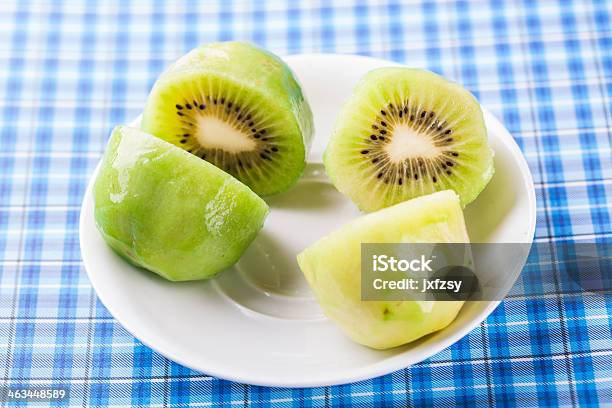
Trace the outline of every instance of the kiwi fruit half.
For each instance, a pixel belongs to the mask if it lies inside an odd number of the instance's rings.
[[[364,76],[338,116],[332,136],[324,155],[325,168],[334,185],[365,211],[374,211],[414,197],[448,189],[454,190],[459,196],[463,207],[474,200],[493,176],[493,153],[488,144],[487,133],[480,105],[470,92],[462,87],[426,70],[394,67],[373,70]]]
[[[210,44],[194,49],[170,66],[157,80],[146,103],[141,124],[142,129],[179,147],[231,174],[261,196],[269,195],[285,191],[294,184],[303,171],[313,132],[313,122],[311,110],[293,73],[283,61],[269,52],[247,43],[239,42],[224,42]]]

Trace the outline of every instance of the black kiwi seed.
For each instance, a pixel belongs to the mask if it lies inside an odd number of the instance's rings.
[[[175,106],[178,110],[182,110],[183,108],[184,107],[179,104],[176,104]]]
[[[377,136],[375,135],[371,135],[370,138],[372,140],[377,140]]]
[[[383,116],[386,116],[386,112],[383,110],[380,111]]]
[[[377,177],[378,179],[382,178],[383,174],[384,173],[378,173]]]
[[[454,152],[450,153],[455,157],[458,157],[459,155],[459,153]]]
[[[205,109],[205,105],[204,104],[200,104],[199,107],[200,110],[204,110]]]
[[[187,103],[185,106],[186,108],[190,110],[191,108],[192,110],[192,108],[191,104]]]
[[[373,129],[377,130],[378,128],[378,126],[374,125],[372,125],[372,129]]]
[[[402,180],[403,179],[399,178],[398,183],[400,185],[402,185]]]
[[[181,142],[179,143],[183,144],[187,142],[187,140],[185,139],[183,139],[179,141]]]
[[[276,147],[272,147],[271,151],[272,150],[274,152],[278,152],[278,148]]]
[[[384,134],[383,135],[387,133],[387,131],[386,130],[382,130],[381,129],[380,134]]]
[[[424,118],[426,116],[427,112],[425,111],[423,111],[420,116],[420,118]]]
[[[184,115],[183,113],[179,111],[178,113],[177,111],[177,115],[181,116],[185,116]]]
[[[367,150],[363,150],[362,149],[361,154],[367,154],[370,152]]]
[[[384,128],[385,127],[387,126],[386,122],[382,121],[381,120],[381,124]]]
[[[372,163],[377,163],[379,160],[379,158],[374,158],[373,160],[372,158]]]
[[[432,176],[432,180],[435,184],[437,182],[437,178],[434,176]]]
[[[407,114],[408,112],[408,108],[406,105],[403,110],[404,114]]]
[[[453,130],[449,129],[444,132],[446,135],[447,135],[451,133],[452,131]]]

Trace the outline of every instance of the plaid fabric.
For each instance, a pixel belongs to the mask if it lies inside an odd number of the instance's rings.
[[[46,384],[70,387],[69,406],[215,406],[225,404],[252,406],[333,406],[573,405],[587,406],[612,405],[611,297],[587,296],[554,287],[544,297],[524,295],[519,286],[484,323],[459,342],[426,361],[384,377],[343,386],[308,389],[271,389],[222,381],[185,368],[160,356],[127,333],[98,301],[81,264],[77,229],[80,204],[88,179],[100,157],[111,127],[130,120],[139,114],[152,83],[165,65],[196,45],[213,40],[243,39],[259,43],[279,54],[315,52],[353,53],[382,57],[433,70],[463,83],[505,123],[520,145],[534,174],[538,201],[537,240],[610,240],[612,233],[612,4],[603,0],[584,1],[411,0],[401,1],[323,0],[307,2],[277,1],[162,2],[120,1],[47,1],[0,1],[0,367],[2,384]]]

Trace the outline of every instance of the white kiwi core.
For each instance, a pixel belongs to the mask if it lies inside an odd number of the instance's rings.
[[[430,137],[415,131],[407,125],[401,124],[395,127],[391,140],[384,148],[389,157],[392,162],[401,162],[409,158],[436,158],[440,153],[439,147],[435,146]]]
[[[209,149],[220,149],[232,153],[251,151],[255,150],[256,146],[256,142],[248,136],[230,124],[220,119],[213,115],[198,115],[197,120],[198,124],[197,128],[196,137],[200,145]]]

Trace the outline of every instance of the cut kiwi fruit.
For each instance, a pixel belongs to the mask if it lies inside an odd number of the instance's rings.
[[[263,224],[268,212],[268,205],[245,185],[216,167],[162,140],[137,129],[119,126],[112,133],[93,188],[95,207],[94,213],[97,226],[107,244],[131,263],[152,271],[169,280],[180,281],[210,278],[235,263],[253,240]]]
[[[313,244],[297,256],[298,263],[324,312],[330,319],[341,327],[348,336],[358,343],[377,349],[386,349],[404,344],[441,329],[453,322],[464,301],[422,301],[414,300],[392,301],[361,301],[361,243],[470,243],[459,198],[453,191],[447,190],[409,200],[379,211],[361,216]]]
[[[364,211],[374,211],[411,198],[451,188],[460,196],[462,207],[473,201],[485,187],[493,175],[493,153],[488,144],[487,133],[480,105],[466,89],[426,70],[394,67],[373,70],[364,76],[337,118],[333,134],[324,154],[324,162],[327,173],[338,190],[344,193]]]
[[[163,139],[211,163],[234,176],[262,196],[283,192],[292,186],[303,172],[313,133],[313,122],[311,110],[294,75],[286,64],[276,56],[251,44],[239,42],[224,42],[205,45],[193,50],[181,58],[160,76],[153,88],[146,104],[141,125],[143,130]]]

